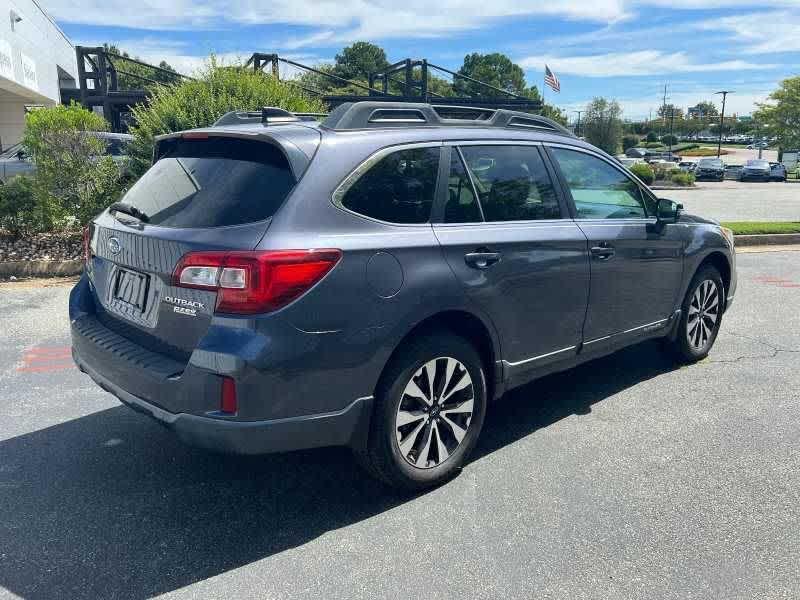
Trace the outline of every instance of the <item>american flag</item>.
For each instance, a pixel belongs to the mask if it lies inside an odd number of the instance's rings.
[[[557,77],[550,69],[546,64],[545,69],[544,83],[556,92],[560,92],[560,83]]]

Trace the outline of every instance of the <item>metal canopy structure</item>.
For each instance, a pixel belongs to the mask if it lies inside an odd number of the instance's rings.
[[[155,84],[164,83],[154,79],[123,69],[126,62],[146,67],[154,74],[161,73],[169,76],[171,80],[191,79],[185,75],[112,52],[103,47],[94,47],[76,46],[76,53],[78,72],[78,89],[61,89],[61,101],[66,104],[73,100],[81,103],[85,108],[92,110],[96,107],[102,107],[104,117],[111,125],[113,131],[120,131],[124,129],[124,117],[134,105],[144,102],[150,93],[143,85],[141,89],[119,90],[119,75],[124,75],[146,83]]]
[[[287,65],[300,72],[313,73],[332,82],[364,92],[353,94],[332,94],[312,88],[295,79],[284,79],[286,83],[296,86],[308,94],[320,98],[332,110],[342,104],[362,101],[434,103],[457,106],[536,112],[542,109],[542,103],[447,69],[423,59],[404,59],[379,72],[366,74],[367,83],[347,79],[275,54],[255,52],[244,66],[280,79],[280,64]],[[126,62],[146,67],[155,75],[169,75],[167,83],[193,78],[136,59],[118,54],[103,47],[76,46],[78,69],[78,89],[61,89],[62,102],[67,103],[74,100],[91,110],[102,106],[103,115],[110,123],[113,131],[124,131],[127,127],[127,118],[132,106],[146,101],[151,92],[143,84],[141,89],[120,89],[119,76],[124,75],[149,84],[161,84],[166,83],[124,69]],[[466,82],[460,87],[479,92],[472,95],[444,96],[429,89],[431,70],[450,76],[454,82]]]
[[[280,64],[285,64],[305,72],[314,73],[332,81],[364,90],[365,94],[330,94],[311,88],[291,79],[286,81],[321,99],[333,109],[343,103],[363,101],[418,102],[440,102],[455,106],[465,106],[528,111],[540,111],[542,103],[475,79],[432,63],[425,59],[405,59],[390,65],[383,71],[367,74],[367,84],[346,79],[282,57],[277,54],[254,53],[245,65],[263,73],[268,65],[273,76],[280,78]],[[481,90],[483,94],[455,96],[444,96],[429,89],[429,75],[432,70],[449,75],[454,82],[459,80],[471,83],[473,88]],[[392,86],[399,91],[392,92]]]

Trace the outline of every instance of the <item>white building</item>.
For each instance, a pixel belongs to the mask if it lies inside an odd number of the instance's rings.
[[[33,0],[0,0],[0,146],[4,149],[19,141],[23,132],[26,107],[38,105],[53,105],[60,102],[60,88],[75,87],[77,76],[76,56],[74,47],[52,18]]]

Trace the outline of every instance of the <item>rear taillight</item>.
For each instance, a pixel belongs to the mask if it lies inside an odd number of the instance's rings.
[[[341,249],[313,249],[309,250],[189,252],[182,257],[173,274],[173,286],[217,291],[216,313],[255,314],[273,311],[285,306],[302,295],[317,283],[335,266],[342,256]]]

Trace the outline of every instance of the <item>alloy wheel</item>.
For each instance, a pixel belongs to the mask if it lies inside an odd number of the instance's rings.
[[[720,312],[720,300],[719,293],[716,283],[709,279],[701,282],[696,289],[689,306],[686,335],[689,344],[694,351],[702,351],[709,344],[719,320]]]
[[[433,468],[448,460],[462,443],[470,426],[474,409],[475,393],[471,376],[463,364],[452,357],[439,357],[424,364],[411,378],[405,388],[396,414],[395,427],[396,440],[401,454],[408,463],[418,468]]]

